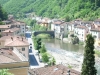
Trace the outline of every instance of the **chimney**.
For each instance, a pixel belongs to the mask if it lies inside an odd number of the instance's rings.
[[[18,37],[17,37],[18,39],[20,38]]]
[[[10,29],[9,32],[11,32]]]
[[[0,52],[3,54],[5,52]]]
[[[11,38],[13,42],[13,37],[11,37]]]
[[[23,42],[23,37],[22,40]]]

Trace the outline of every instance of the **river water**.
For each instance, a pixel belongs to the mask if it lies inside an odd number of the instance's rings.
[[[82,54],[80,55],[83,56],[84,51],[84,47],[80,45],[75,45],[68,43],[64,43],[63,41],[56,39],[43,39],[45,40],[41,40],[45,43],[46,48],[50,50],[57,50],[55,51],[60,50],[67,52],[74,53]],[[98,75],[100,75],[100,69],[100,63],[98,63],[96,64],[97,72],[98,70]],[[71,56],[73,56],[72,54]],[[99,65],[97,65],[98,64],[99,64]]]

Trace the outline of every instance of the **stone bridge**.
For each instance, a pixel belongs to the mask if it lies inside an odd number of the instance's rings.
[[[36,36],[39,34],[50,34],[54,39],[55,36],[54,31],[36,31],[33,33],[35,37]]]

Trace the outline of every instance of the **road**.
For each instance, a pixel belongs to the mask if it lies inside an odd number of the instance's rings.
[[[29,44],[30,42],[31,44],[29,47],[29,56],[30,68],[34,68],[43,67],[44,65],[44,63],[40,63],[38,57],[38,55],[36,55],[37,51],[35,50],[34,49],[34,48],[31,36],[31,32],[26,32],[26,34],[25,35],[28,40]],[[33,48],[30,48],[31,47]]]

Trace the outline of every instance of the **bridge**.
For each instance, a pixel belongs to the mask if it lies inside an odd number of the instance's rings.
[[[36,36],[39,34],[50,34],[50,37],[51,35],[54,39],[55,36],[54,31],[36,31],[33,33],[35,37]]]

